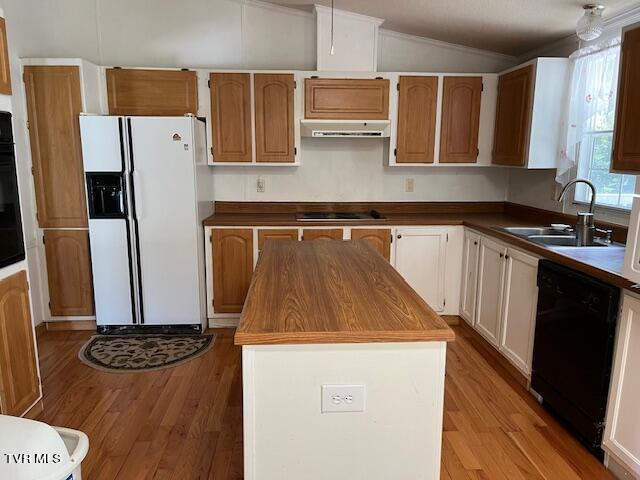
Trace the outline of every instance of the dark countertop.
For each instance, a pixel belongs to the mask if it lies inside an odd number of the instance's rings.
[[[413,290],[396,270],[364,241],[358,240],[339,242],[300,242],[290,241],[267,242],[256,267],[235,337],[235,345],[346,343],[452,341],[455,337],[454,333],[439,315]]]
[[[204,226],[292,226],[303,228],[312,226],[341,227],[374,226],[379,227],[445,225],[462,225],[499,239],[511,245],[593,276],[603,281],[621,288],[631,289],[634,283],[623,277],[624,245],[616,244],[609,247],[576,248],[564,247],[549,247],[503,232],[500,228],[506,226],[540,226],[549,225],[557,215],[549,211],[549,218],[541,214],[534,220],[528,211],[526,216],[511,213],[466,213],[462,211],[453,211],[449,213],[413,213],[387,212],[383,210],[386,220],[342,222],[323,221],[319,222],[307,221],[297,221],[295,213],[216,213],[204,221]]]

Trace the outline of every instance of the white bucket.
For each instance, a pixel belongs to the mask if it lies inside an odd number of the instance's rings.
[[[81,464],[88,451],[89,444],[88,437],[83,432],[61,427],[52,427],[41,422],[15,417],[0,415],[0,478],[10,478],[14,480],[81,480]]]

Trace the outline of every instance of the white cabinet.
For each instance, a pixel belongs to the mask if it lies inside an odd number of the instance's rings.
[[[640,417],[639,413],[640,397],[640,329],[640,299],[629,295],[625,295],[619,321],[610,391],[609,395],[607,416],[603,444],[604,448],[613,455],[635,474],[640,476]]]
[[[395,266],[398,271],[415,291],[437,312],[445,311],[445,278],[446,250],[448,229],[439,227],[429,227],[427,228],[400,228],[396,231],[395,254]]]
[[[475,321],[474,328],[490,343],[497,349],[516,367],[526,375],[530,375],[537,304],[537,275],[538,259],[481,235],[479,242]],[[464,296],[468,293],[463,290],[463,295],[461,311],[466,308]]]
[[[480,334],[495,347],[499,346],[500,323],[505,267],[504,257],[507,249],[504,245],[482,236],[480,243],[479,254],[477,306],[475,327]]]
[[[473,327],[475,320],[477,282],[478,264],[480,237],[478,234],[470,230],[465,230],[464,235],[463,252],[462,265],[463,263],[461,293],[461,298],[459,314],[464,319]]]
[[[505,265],[502,308],[502,324],[500,340],[500,350],[519,369],[524,372],[529,373],[531,369],[531,362],[535,321],[537,308],[537,277],[538,259],[534,257],[513,249],[507,249],[505,256]]]

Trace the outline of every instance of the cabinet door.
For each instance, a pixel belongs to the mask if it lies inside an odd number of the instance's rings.
[[[478,276],[477,305],[475,326],[477,331],[485,337],[494,347],[499,347],[499,339],[501,323],[501,310],[502,300],[506,250],[504,246],[482,236],[480,242]]]
[[[290,229],[258,229],[258,250],[262,251],[264,244],[265,240],[298,240],[298,230],[294,228]]]
[[[8,53],[8,49],[5,18],[0,17],[0,94],[11,95],[12,91],[10,72],[10,62]]]
[[[387,120],[389,116],[389,80],[383,79],[344,79],[306,78],[305,83],[305,119],[346,119],[369,120]]]
[[[640,299],[625,294],[619,321],[610,391],[608,403],[606,424],[603,441],[604,448],[614,454],[618,459],[622,460],[633,473],[640,476],[640,415],[638,415],[638,405],[640,405],[640,349]]]
[[[32,158],[38,223],[41,228],[62,228],[87,227],[87,220],[83,166],[81,152],[79,124],[79,115],[82,109],[79,68],[75,66],[24,66],[24,76],[29,123],[29,130]]]
[[[401,229],[397,230],[396,238],[395,257],[396,268],[412,288],[437,312],[443,311],[445,306],[444,290],[447,235],[447,230],[440,228],[424,228],[420,229]]]
[[[212,138],[213,158],[215,162],[252,162],[251,110],[250,75],[246,73],[211,73],[210,77]]]
[[[478,259],[480,238],[476,233],[465,230],[463,252],[463,263],[460,314],[469,324],[473,326],[475,319],[476,296],[477,290]]]
[[[391,233],[391,229],[351,229],[351,239],[356,240],[364,240],[376,251],[388,261],[390,261]]]
[[[44,237],[50,301],[51,316],[89,316],[95,313],[94,307],[88,232],[84,230],[45,230]]]
[[[294,139],[294,76],[290,74],[254,74],[255,116],[256,158],[256,162],[295,162]]]
[[[177,116],[188,114],[197,114],[198,110],[197,83],[197,76],[195,71],[124,69],[107,69],[106,74],[109,114],[111,115]]]
[[[495,164],[515,166],[524,166],[527,159],[527,153],[529,140],[534,79],[534,66],[530,65],[499,76],[498,90],[492,161]]]
[[[28,287],[25,271],[21,271],[5,279],[0,282],[0,413],[7,415],[18,416],[24,414],[27,409],[38,400],[40,393],[39,381],[36,360],[35,347],[30,309]]]
[[[212,243],[214,286],[214,313],[241,313],[250,284],[253,270],[253,233],[251,229],[213,229]]]
[[[478,155],[478,142],[480,113],[482,90],[482,77],[444,77],[443,92],[442,116],[439,163],[476,163]]]
[[[397,143],[396,163],[433,163],[434,156],[438,78],[425,76],[400,76],[399,81]]]
[[[619,171],[640,172],[640,137],[638,133],[640,126],[640,26],[624,32],[621,56],[619,87],[617,97],[617,107],[612,158],[612,170]]]
[[[508,249],[505,258],[506,262],[502,308],[502,329],[500,345],[501,352],[519,369],[528,376],[531,371],[531,360],[533,348],[533,340],[537,306],[537,278],[538,260],[534,257],[512,249]]]
[[[306,241],[315,240],[343,240],[343,230],[341,227],[336,229],[304,229],[303,231],[302,240]]]

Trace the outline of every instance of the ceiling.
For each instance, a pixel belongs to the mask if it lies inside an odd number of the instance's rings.
[[[518,56],[573,34],[578,19],[582,14],[582,5],[589,2],[584,0],[359,0],[335,0],[335,8],[386,19],[382,27],[386,29],[501,53]],[[604,0],[605,9],[604,14],[605,18],[614,16],[640,4],[640,0]],[[271,0],[271,3],[310,10],[315,2],[329,7],[332,0]]]

